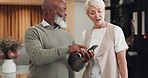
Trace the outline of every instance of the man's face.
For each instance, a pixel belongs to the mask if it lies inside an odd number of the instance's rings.
[[[67,17],[66,10],[66,4],[65,3],[61,3],[57,6],[59,7],[55,10],[54,21],[54,22],[60,26],[60,27],[65,28],[67,27],[66,20],[66,15]]]
[[[66,20],[64,18],[57,15],[56,15],[54,19],[54,22],[61,27],[65,29],[67,26]]]

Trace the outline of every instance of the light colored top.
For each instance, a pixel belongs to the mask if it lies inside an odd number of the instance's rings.
[[[100,67],[98,62],[97,57],[100,47],[102,41],[105,33],[106,32],[106,28],[103,28],[99,29],[93,29],[91,38],[90,43],[90,47],[93,45],[97,45],[99,46],[95,49],[94,64],[92,71],[91,78],[101,78],[100,75]],[[128,48],[127,43],[126,45],[125,38],[123,32],[121,28],[117,26],[116,25],[114,31],[115,45],[115,52],[118,52],[126,48]],[[84,40],[86,32],[86,29],[82,34],[82,36],[83,40]]]

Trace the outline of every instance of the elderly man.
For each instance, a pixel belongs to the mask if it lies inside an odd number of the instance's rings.
[[[70,34],[63,30],[65,27],[66,29],[66,24],[65,22],[67,14],[66,13],[66,5],[64,0],[44,0],[42,7],[43,12],[43,16],[44,18],[42,22],[35,26],[33,26],[30,28],[26,30],[25,37],[25,45],[26,51],[28,55],[30,58],[30,73],[29,78],[73,78],[73,76],[68,75],[71,74],[70,68],[68,62],[68,60],[69,54],[73,53],[78,54],[78,53],[82,54],[88,54],[89,57],[93,57],[86,52],[86,47],[81,45],[75,44],[73,39]],[[83,50],[80,49],[84,48],[83,49]]]

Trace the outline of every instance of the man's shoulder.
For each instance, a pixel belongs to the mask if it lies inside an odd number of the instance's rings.
[[[39,27],[43,27],[44,26],[40,23],[35,25],[34,25],[29,28]]]
[[[33,30],[38,28],[42,28],[43,27],[41,23],[34,25],[28,28],[27,30]]]

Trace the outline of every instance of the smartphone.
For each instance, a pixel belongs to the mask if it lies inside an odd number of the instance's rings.
[[[90,50],[94,50],[99,46],[97,45],[93,45],[92,47],[88,49],[88,51]],[[79,52],[78,55],[78,56],[82,58],[82,56]]]
[[[93,45],[92,47],[87,50],[94,50],[99,46],[97,45]]]

